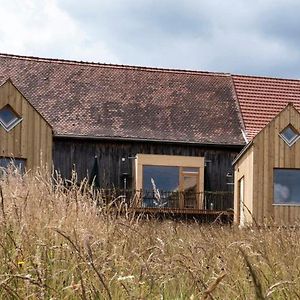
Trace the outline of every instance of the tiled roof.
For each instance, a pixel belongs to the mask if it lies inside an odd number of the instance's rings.
[[[300,80],[272,78],[248,76],[233,75],[234,84],[239,103],[248,140],[250,140],[262,129],[290,102],[299,110],[300,108]]]
[[[229,74],[161,69],[88,63],[0,54],[0,85],[9,77],[15,85],[52,126],[55,134],[63,136],[85,136],[103,138],[139,139],[177,142],[238,145],[244,144],[232,78]]]

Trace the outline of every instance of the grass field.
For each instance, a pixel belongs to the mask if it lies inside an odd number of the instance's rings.
[[[249,228],[241,230],[233,226],[203,225],[193,222],[180,222],[149,220],[128,215],[118,216],[110,211],[110,207],[100,207],[95,204],[88,187],[83,181],[80,187],[71,184],[68,190],[58,181],[53,185],[53,180],[37,173],[35,176],[25,175],[22,181],[18,175],[10,175],[1,181],[0,208],[0,299],[7,299],[300,299],[300,232],[298,228]]]

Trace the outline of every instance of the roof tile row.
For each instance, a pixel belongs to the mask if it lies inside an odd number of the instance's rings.
[[[246,132],[249,141],[284,107],[292,101],[296,108],[300,109],[300,81],[296,80],[234,75],[223,73],[217,73],[125,66],[103,64],[0,54],[0,85],[9,78],[52,126],[57,136],[85,136],[101,138],[135,139],[210,144],[241,145],[245,143],[242,132]]]

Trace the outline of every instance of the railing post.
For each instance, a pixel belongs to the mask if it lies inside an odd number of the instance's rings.
[[[184,193],[181,191],[179,191],[179,209],[183,209],[184,207]]]
[[[142,207],[143,195],[143,190],[139,189],[141,190],[136,191],[138,192],[137,201],[136,200],[137,204],[136,206],[140,208]]]
[[[200,211],[201,210],[203,209],[204,198],[203,195],[204,197],[204,192],[200,192],[199,194],[198,192],[197,203],[198,204],[197,207]]]

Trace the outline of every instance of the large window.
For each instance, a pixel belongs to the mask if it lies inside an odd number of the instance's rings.
[[[143,168],[143,206],[149,207],[153,207],[157,206],[161,207],[172,206],[177,206],[176,200],[178,199],[179,183],[179,167],[171,166],[154,166],[145,165]]]
[[[186,157],[159,155],[137,155],[136,182],[136,189],[142,191],[141,204],[144,207],[158,207],[181,208],[198,208],[202,207],[199,201],[202,196],[203,189],[204,157]]]
[[[146,206],[179,207],[182,198],[184,208],[196,208],[197,204],[197,199],[199,195],[199,168],[191,168],[172,166],[153,166],[145,165],[143,168],[143,188],[144,198],[143,205]]]
[[[300,205],[300,169],[274,169],[274,204]]]
[[[147,166],[143,166],[143,190],[152,190],[155,184],[158,189],[159,189],[163,191],[178,191],[179,187],[179,167],[167,166],[149,166],[145,165]]]

